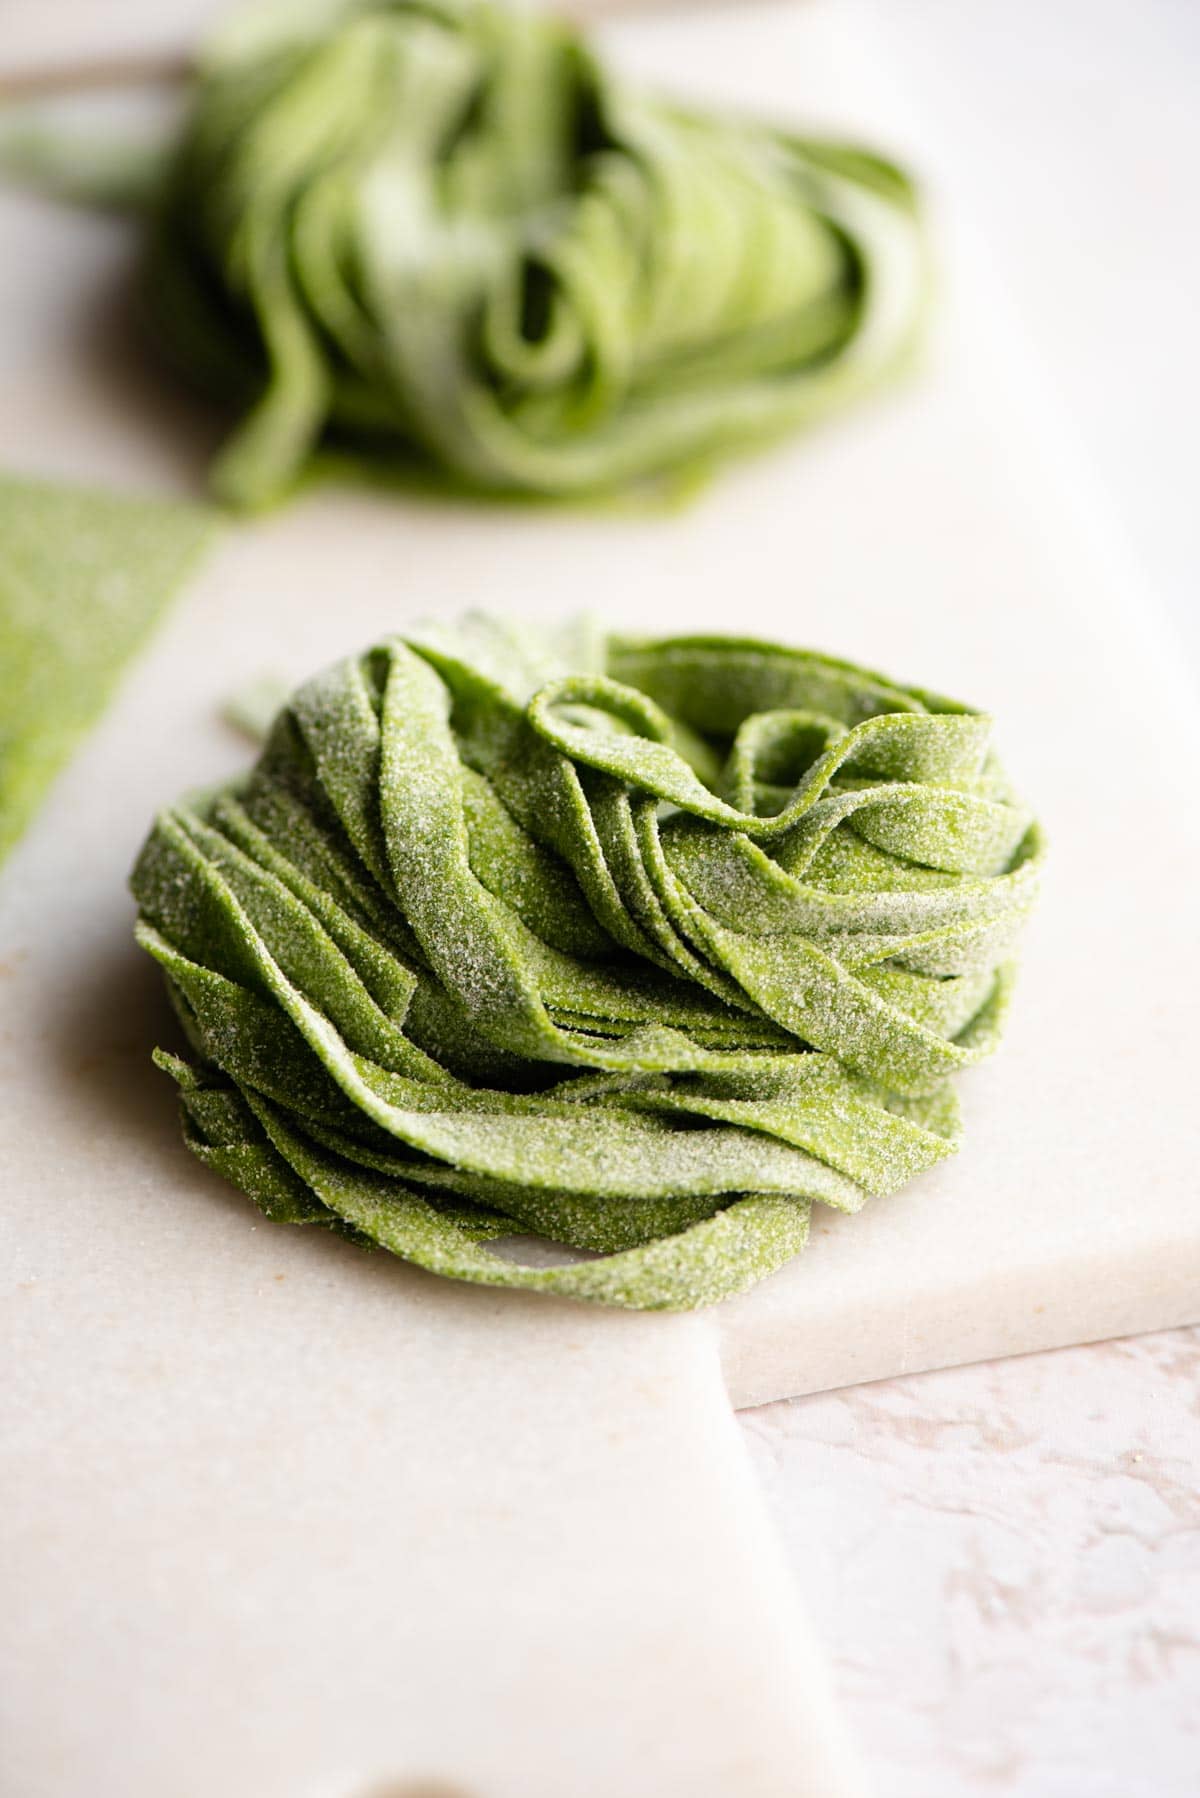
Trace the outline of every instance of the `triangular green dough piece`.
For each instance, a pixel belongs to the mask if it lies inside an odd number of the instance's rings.
[[[126,663],[142,646],[171,596],[193,567],[213,528],[209,510],[181,502],[122,497],[35,480],[0,475],[0,863],[19,839],[49,785],[106,706]]]

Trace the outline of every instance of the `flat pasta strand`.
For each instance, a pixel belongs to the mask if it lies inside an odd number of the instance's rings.
[[[212,531],[212,514],[199,507],[167,500],[126,497],[24,477],[0,475],[0,863],[4,860],[31,820],[48,787],[102,713],[125,668],[143,646],[173,594],[197,564]]]

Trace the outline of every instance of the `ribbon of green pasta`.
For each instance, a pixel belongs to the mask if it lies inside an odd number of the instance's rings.
[[[648,641],[478,619],[394,638],[317,676],[291,698],[247,780],[162,814],[134,870],[140,941],[163,966],[196,1060],[159,1057],[180,1082],[187,1143],[274,1217],[342,1227],[440,1274],[639,1307],[692,1308],[743,1289],[800,1250],[813,1201],[851,1212],[946,1156],[958,1140],[951,1076],[993,1048],[1010,990],[1015,939],[1035,896],[1041,853],[1038,827],[1013,797],[989,745],[989,720],[959,705],[825,656],[752,641],[706,637]],[[529,1232],[598,1258],[528,1267],[491,1251],[489,1240]]]
[[[714,456],[809,421],[895,369],[913,345],[925,273],[911,187],[899,169],[866,151],[668,105],[612,78],[565,22],[531,9],[506,10],[472,0],[346,0],[275,36],[241,26],[211,44],[158,216],[148,297],[177,357],[207,388],[225,388],[246,410],[213,476],[220,495],[240,507],[264,504],[285,493],[330,430],[386,460],[407,457],[475,489],[555,495],[586,493],[704,464]]]
[[[30,823],[51,783],[101,715],[125,669],[145,643],[176,589],[195,567],[213,531],[212,515],[195,506],[167,500],[137,498],[0,473],[0,864]]]

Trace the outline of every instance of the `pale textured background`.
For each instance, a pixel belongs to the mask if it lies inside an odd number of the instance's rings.
[[[882,1798],[938,1798],[1002,1793],[1015,1798],[1194,1798],[1200,1787],[1200,1423],[1200,1334],[1178,1331],[852,1388],[741,1413],[742,1427],[818,1629],[835,1662],[842,1700]]]
[[[1078,434],[1079,447],[1187,643],[1192,668],[1200,674],[1200,512],[1195,503],[1197,460],[1194,422],[1200,413],[1200,362],[1195,337],[1200,288],[1197,176],[1200,165],[1200,7],[1195,0],[1053,0],[875,0],[889,59],[909,90],[925,101],[952,156],[938,178],[957,177],[995,254],[997,279],[1006,284]]]
[[[743,1429],[816,1623],[833,1655],[847,1713],[886,1798],[1195,1798],[1200,1788],[1200,1334],[1195,1329],[955,1370],[776,1404],[742,1414]],[[942,173],[975,193],[979,226],[1092,476],[1169,612],[1193,671],[1200,673],[1200,514],[1195,503],[1200,366],[1193,339],[1200,288],[1195,176],[1200,165],[1200,6],[1177,0],[972,0],[910,0],[878,15],[889,58],[915,98],[926,99],[958,161]]]

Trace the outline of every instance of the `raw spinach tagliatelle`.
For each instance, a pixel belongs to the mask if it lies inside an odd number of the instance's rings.
[[[148,284],[149,306],[178,361],[208,390],[227,393],[243,414],[213,473],[216,491],[233,505],[255,507],[280,497],[331,435],[380,464],[412,464],[475,490],[546,495],[586,494],[699,467],[733,449],[808,422],[894,370],[913,346],[925,278],[912,190],[900,170],[866,151],[666,102],[611,74],[566,23],[543,12],[456,0],[344,0],[344,4],[276,13],[277,30],[254,29],[254,11],[210,44],[157,210]]]
[[[145,644],[173,594],[198,563],[214,527],[211,515],[197,507],[161,499],[140,499],[0,472],[0,864],[32,820],[52,782],[101,715],[127,664]]]
[[[192,1051],[158,1058],[179,1082],[188,1145],[277,1219],[333,1225],[442,1275],[635,1307],[688,1309],[750,1286],[803,1247],[814,1202],[850,1212],[897,1188],[957,1146],[953,1077],[994,1047],[1010,991],[1016,938],[1035,896],[1042,850],[1037,825],[1013,796],[991,748],[989,719],[957,703],[823,655],[735,638],[628,639],[576,627],[551,632],[483,618],[393,637],[303,685],[279,714],[257,766],[245,780],[162,814],[134,870],[141,944],[162,964]],[[497,1238],[531,1234],[589,1254],[563,1265],[527,1265],[489,1247]]]

